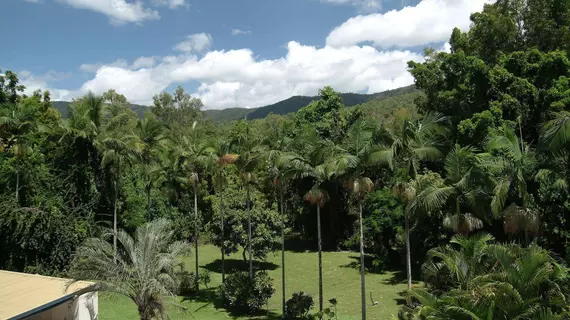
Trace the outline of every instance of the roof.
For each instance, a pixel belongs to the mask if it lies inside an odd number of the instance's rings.
[[[79,281],[73,284],[66,289],[71,280],[67,279],[51,277],[34,274],[27,274],[0,270],[0,311],[0,319],[20,319],[43,311],[51,308],[73,298],[78,291],[89,287],[95,283],[91,282]]]

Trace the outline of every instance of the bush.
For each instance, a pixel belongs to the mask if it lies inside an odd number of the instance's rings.
[[[286,302],[286,319],[301,319],[306,318],[308,313],[314,304],[313,298],[310,294],[306,294],[302,291],[293,293],[292,298]]]
[[[196,284],[195,278],[195,274],[187,271],[182,271],[178,274],[179,280],[179,285],[178,294],[181,295],[188,295],[194,292]]]
[[[253,281],[249,279],[249,273],[245,272],[240,272],[229,275],[226,279],[225,284],[220,287],[220,293],[227,307],[235,311],[248,314],[252,314],[260,310],[264,306],[275,291],[272,285],[272,280],[265,271],[255,273]]]

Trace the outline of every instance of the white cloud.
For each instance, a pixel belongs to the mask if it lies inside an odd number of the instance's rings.
[[[195,94],[202,99],[207,109],[220,109],[230,107],[256,107],[274,103],[294,95],[315,95],[319,88],[329,85],[342,92],[364,92],[371,93],[392,89],[413,83],[413,79],[406,69],[407,61],[412,60],[421,61],[424,57],[409,51],[380,51],[370,46],[337,48],[329,47],[319,48],[302,45],[294,41],[288,43],[288,54],[282,58],[271,60],[257,60],[253,51],[246,49],[208,52],[201,58],[195,55],[184,55],[164,57],[155,67],[136,70],[114,66],[104,66],[97,70],[94,78],[84,84],[77,92],[82,94],[90,90],[100,94],[112,88],[123,94],[133,103],[151,104],[153,95],[162,91],[172,84],[196,81],[201,83]]]
[[[355,45],[365,42],[371,42],[376,46],[384,48],[402,48],[446,41],[449,37],[453,28],[458,27],[463,30],[467,30],[470,25],[470,14],[482,10],[484,4],[494,2],[494,0],[423,0],[413,7],[408,6],[398,10],[394,10],[381,14],[361,15],[351,18],[333,30],[328,36],[326,40],[327,45],[338,47]]]
[[[341,5],[350,5],[354,6],[361,12],[375,12],[379,11],[382,7],[382,0],[321,0],[321,2],[326,3]]]
[[[50,91],[51,99],[55,101],[66,100],[67,102],[78,95],[74,92],[69,90],[55,89],[50,86],[49,82],[62,80],[71,74],[59,73],[51,71],[43,75],[35,75],[28,71],[24,70],[17,73],[21,84],[25,86],[24,94],[31,95],[35,90]]]
[[[93,73],[97,72],[101,67],[106,66],[111,66],[123,68],[128,68],[129,65],[127,61],[123,59],[119,59],[111,63],[106,64],[104,63],[84,64],[81,65],[79,69],[84,72]]]
[[[153,56],[151,57],[140,57],[134,61],[132,65],[131,66],[132,69],[146,68],[150,68],[154,66],[156,63],[157,58]]]
[[[245,30],[237,28],[236,29],[232,29],[231,34],[235,36],[238,35],[250,35],[251,33],[251,31],[249,30]]]
[[[182,52],[202,52],[206,50],[211,46],[212,42],[212,38],[210,34],[203,33],[200,33],[187,36],[185,40],[177,44],[173,48],[174,50]]]
[[[127,23],[141,23],[147,20],[155,20],[160,18],[159,14],[157,11],[145,8],[142,2],[138,0],[134,1],[120,0],[56,0],[78,9],[85,9],[101,13],[109,17],[111,23],[119,25]]]
[[[34,3],[41,3],[44,1],[40,0],[24,0],[25,2]]]
[[[158,6],[167,6],[171,9],[175,9],[179,7],[188,7],[189,5],[185,3],[185,0],[153,0],[153,3]]]

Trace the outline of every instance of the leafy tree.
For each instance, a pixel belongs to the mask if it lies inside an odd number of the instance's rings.
[[[120,245],[117,256],[115,255],[113,246],[103,239],[95,238],[87,239],[83,245],[78,248],[72,264],[71,274],[75,280],[94,280],[98,282],[91,290],[109,292],[130,298],[136,305],[141,320],[149,320],[159,318],[167,319],[166,302],[165,297],[174,296],[179,284],[178,268],[182,265],[181,256],[189,252],[190,247],[187,243],[174,240],[174,231],[170,222],[161,218],[138,228],[134,237],[132,237],[124,231],[118,231],[117,236]]]

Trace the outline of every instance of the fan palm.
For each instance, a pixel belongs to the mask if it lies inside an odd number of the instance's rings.
[[[439,160],[442,156],[442,152],[440,151],[442,135],[446,133],[446,129],[444,125],[448,120],[439,113],[428,113],[420,120],[415,121],[405,120],[400,129],[396,132],[384,131],[382,137],[384,148],[375,152],[374,162],[383,163],[393,169],[400,168],[404,171],[404,182],[397,183],[394,187],[394,191],[395,195],[402,199],[405,205],[405,209],[404,216],[405,220],[407,276],[408,280],[408,290],[411,289],[411,268],[410,231],[410,211],[412,202],[415,200],[416,196],[418,182],[414,180],[418,174],[421,162]]]
[[[167,132],[167,128],[151,113],[146,112],[144,116],[138,123],[136,132],[140,140],[141,146],[141,158],[146,170],[146,185],[145,187],[147,195],[147,206],[148,220],[152,220],[151,199],[152,182],[153,184],[151,165],[156,162],[161,149],[166,143],[168,139]]]
[[[136,306],[141,320],[167,319],[166,302],[165,297],[174,297],[179,284],[179,269],[182,265],[181,257],[190,251],[190,247],[187,243],[174,240],[174,230],[170,221],[159,219],[137,228],[134,238],[122,230],[117,233],[119,247],[116,255],[111,244],[105,240],[97,238],[87,239],[78,249],[73,261],[70,273],[76,281],[83,280],[94,280],[98,283],[91,290],[109,292],[125,296],[132,300]]]

